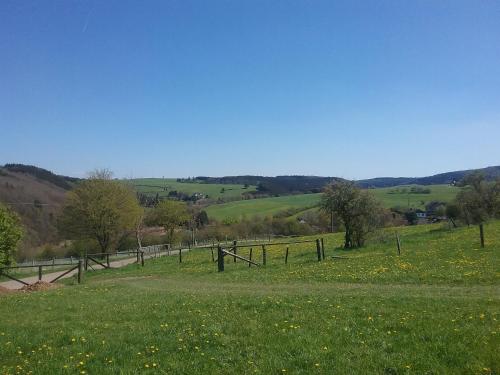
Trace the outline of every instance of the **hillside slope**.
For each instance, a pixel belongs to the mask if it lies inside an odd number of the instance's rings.
[[[0,168],[0,202],[9,207],[19,215],[25,228],[25,236],[20,251],[20,255],[28,257],[34,253],[36,247],[48,242],[54,242],[59,239],[56,228],[56,219],[58,211],[63,203],[65,194],[67,190],[45,179],[40,178],[28,173],[14,171],[4,168]],[[69,188],[72,183],[68,183]]]
[[[500,166],[493,166],[484,168],[447,172],[425,177],[382,177],[357,181],[358,185],[365,188],[374,187],[391,187],[403,185],[431,185],[450,184],[461,180],[468,174],[475,172],[483,173],[487,180],[493,180],[500,177]]]

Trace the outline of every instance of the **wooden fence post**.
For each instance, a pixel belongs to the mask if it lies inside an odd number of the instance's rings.
[[[251,246],[249,256],[249,260],[253,260],[252,259],[253,248]],[[250,262],[248,266],[251,267],[251,263]]]
[[[233,252],[236,256],[237,252],[237,242],[235,239],[233,242]],[[234,261],[235,264],[236,262],[236,257],[233,257]]]
[[[398,232],[396,232],[396,237],[397,245],[398,257],[401,253],[401,247],[400,238]]]
[[[285,264],[287,264],[288,257],[289,253],[289,248],[287,245],[286,249],[285,258]]]
[[[106,260],[107,268],[110,268],[110,265],[109,254],[106,254]]]
[[[325,260],[325,256],[324,241],[322,237],[321,239],[321,243],[322,255],[322,259]]]
[[[42,266],[38,266],[38,280],[41,281],[42,279]]]
[[[88,257],[86,254],[84,257],[84,268],[86,272],[88,269]]]
[[[263,265],[266,265],[266,249],[265,245],[262,245],[262,259]]]
[[[78,269],[77,278],[78,284],[80,284],[82,279],[82,274],[83,262],[80,258],[80,260],[78,260]]]
[[[484,226],[482,222],[480,225],[479,223],[480,237],[480,244],[481,248],[483,248],[485,247],[484,232]]]
[[[218,247],[217,258],[218,268],[218,272],[223,272],[224,270],[224,256],[223,254],[221,245],[219,243]]]
[[[140,254],[141,262],[141,266],[144,267],[144,251],[141,251]]]
[[[211,248],[211,252],[212,262],[215,262],[214,254],[214,250],[212,245]]]
[[[321,261],[321,255],[320,240],[318,239],[316,239],[316,248],[318,261]]]
[[[182,263],[182,245],[179,249],[179,263]]]

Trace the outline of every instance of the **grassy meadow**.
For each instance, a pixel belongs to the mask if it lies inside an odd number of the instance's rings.
[[[120,269],[88,273],[82,285],[66,279],[64,287],[37,293],[0,295],[0,373],[5,374],[27,373],[48,374],[203,374],[496,374],[500,372],[500,326],[498,321],[500,310],[500,222],[494,222],[486,226],[486,249],[479,249],[477,227],[452,229],[439,225],[432,225],[398,228],[402,243],[402,255],[396,256],[393,228],[378,233],[366,248],[348,251],[338,248],[342,241],[342,234],[325,235],[326,260],[318,264],[313,243],[291,245],[288,264],[284,264],[285,245],[268,247],[267,267],[249,267],[243,262],[226,259],[226,272],[218,273],[208,250],[195,250],[184,255],[181,265],[175,256],[148,260],[144,268],[133,265]],[[254,259],[260,260],[260,247],[254,247]],[[248,249],[241,249],[238,254],[247,255]],[[348,259],[331,258],[338,254]]]
[[[177,182],[176,179],[162,178],[142,178],[140,179],[135,179],[127,180],[127,182],[131,183],[137,191],[146,194],[153,196],[158,193],[160,197],[167,196],[170,191],[176,191],[188,194],[200,193],[208,195],[210,199],[225,198],[240,198],[242,193],[246,192],[255,191],[255,186],[250,186],[245,189],[243,185],[223,184],[213,184]],[[224,188],[224,192],[220,191]]]
[[[449,202],[453,200],[460,189],[454,186],[446,185],[432,185],[428,186],[412,185],[404,185],[400,186],[387,188],[372,189],[373,194],[383,202],[386,207],[400,207],[418,209],[424,209],[426,204],[432,201]],[[421,194],[409,193],[412,188],[430,189],[430,194]]]
[[[322,194],[300,194],[280,197],[266,198],[232,202],[214,205],[209,206],[206,210],[209,217],[219,220],[230,219],[238,219],[244,216],[251,217],[257,215],[265,216],[271,214],[275,214],[289,209],[308,210],[319,203]],[[417,186],[419,185],[406,185],[397,187],[373,189],[370,190],[387,208],[396,207],[419,209],[424,209],[426,204],[432,201],[448,202],[454,199],[457,193],[459,188],[447,185]],[[412,187],[430,189],[430,194],[416,194],[408,193]]]
[[[258,215],[265,216],[273,214],[290,209],[306,209],[318,204],[321,194],[301,194],[297,195],[292,195],[276,197],[245,200],[207,206],[206,211],[209,217],[217,220],[232,219],[238,219],[244,216],[250,217]]]

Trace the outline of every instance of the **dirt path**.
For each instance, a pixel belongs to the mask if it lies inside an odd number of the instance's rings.
[[[131,258],[122,259],[110,262],[110,266],[113,268],[119,268],[127,265],[136,262],[136,258],[135,256]],[[56,272],[44,273],[42,277],[42,281],[48,282],[54,279],[62,274],[72,267],[68,267],[64,270],[61,270]],[[0,286],[5,288],[14,290],[23,287],[23,284],[13,280],[9,280],[11,281],[0,282]],[[32,284],[38,281],[38,276],[32,276],[24,278],[17,277],[21,280],[29,284]],[[159,255],[160,256],[173,256],[178,255],[178,250],[172,250]],[[104,268],[102,266],[95,264],[91,264],[92,268],[95,270]],[[71,277],[73,275],[78,271],[75,270],[62,277],[63,278]],[[145,254],[144,258],[146,259],[155,258],[154,254]],[[182,253],[189,251],[188,249],[182,249]]]

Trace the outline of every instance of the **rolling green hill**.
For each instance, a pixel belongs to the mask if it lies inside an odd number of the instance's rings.
[[[266,215],[273,214],[290,209],[300,210],[299,209],[307,210],[319,203],[321,194],[302,194],[296,195],[231,202],[222,204],[208,206],[206,210],[210,218],[219,220],[230,219],[237,219],[243,216]],[[427,203],[434,201],[449,202],[454,198],[459,188],[447,185],[435,185],[429,186],[407,185],[397,187],[374,189],[369,190],[388,208],[400,206],[404,208],[423,209]],[[411,193],[412,188],[430,189],[430,194],[419,194]]]
[[[421,209],[425,208],[426,204],[432,201],[448,202],[453,200],[459,190],[458,187],[447,185],[433,185],[429,186],[411,185],[404,185],[395,187],[374,189],[370,189],[373,194],[383,202],[385,206],[389,208],[398,206],[406,208]],[[419,194],[411,193],[411,188],[430,189],[430,194]]]
[[[297,195],[246,200],[208,206],[206,210],[209,217],[219,220],[230,219],[237,219],[243,216],[252,216],[259,215],[264,216],[277,213],[289,209],[307,209],[317,204],[320,198],[320,194],[301,194]]]
[[[138,192],[154,196],[158,193],[160,197],[167,196],[169,192],[176,191],[191,195],[192,194],[199,193],[207,195],[210,199],[225,198],[233,199],[236,198],[240,198],[242,193],[255,191],[255,186],[250,186],[246,189],[244,185],[230,184],[219,184],[197,183],[177,182],[177,179],[149,178],[144,178],[140,179],[134,179],[128,180]],[[225,192],[221,192],[223,188]]]

